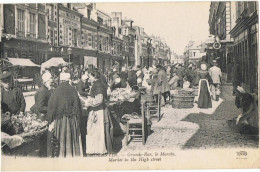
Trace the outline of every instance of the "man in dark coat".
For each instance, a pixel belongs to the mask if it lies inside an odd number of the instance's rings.
[[[137,80],[136,69],[132,69],[132,70],[128,72],[128,82],[131,88],[135,85],[137,85]]]
[[[42,79],[43,83],[41,87],[37,91],[35,95],[35,103],[30,109],[32,112],[38,115],[38,118],[44,121],[46,120],[47,109],[48,107],[48,102],[51,95],[51,91],[52,77],[50,73],[45,73],[42,75]],[[40,156],[47,156],[47,134],[45,134],[40,137]]]
[[[1,109],[3,113],[10,112],[10,114],[16,114],[14,115],[22,114],[24,113],[26,105],[24,97],[21,89],[19,88],[12,88],[11,85],[11,72],[10,72],[6,70],[2,72],[1,76],[0,74],[1,82]]]
[[[84,109],[82,111],[82,115],[80,121],[81,140],[83,149],[84,150],[86,150],[86,133],[87,121],[87,117],[88,111]],[[87,82],[88,80],[88,76],[89,75],[85,74],[83,75],[82,75],[81,79],[78,83],[76,87],[77,90],[81,96],[85,97],[89,96],[89,91],[88,93],[89,87],[89,86]],[[83,155],[85,156],[87,154],[83,151]]]
[[[87,82],[88,78],[88,76],[89,75],[85,74],[83,75],[82,75],[81,79],[78,83],[76,87],[77,90],[81,96],[86,97],[88,96],[88,92],[89,86]]]
[[[183,87],[183,78],[185,75],[185,73],[183,68],[180,63],[177,68],[176,73],[179,79],[178,82],[178,87],[184,88]]]
[[[126,68],[124,67],[122,67],[122,70],[120,74],[121,83],[121,87],[124,88],[128,87],[127,86],[127,81],[128,75],[126,71]]]

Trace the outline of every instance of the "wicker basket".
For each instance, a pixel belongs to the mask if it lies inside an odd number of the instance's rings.
[[[186,96],[176,95],[172,95],[171,97],[172,103],[172,107],[175,108],[193,108],[194,104],[194,100],[195,96]]]
[[[17,135],[23,138],[29,138],[38,137],[45,133],[48,129],[48,128],[46,125],[45,127],[39,130],[39,131],[24,133],[19,134]]]

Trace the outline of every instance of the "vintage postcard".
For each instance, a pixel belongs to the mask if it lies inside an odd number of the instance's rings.
[[[124,2],[88,2],[84,1],[44,2],[13,3],[6,1],[0,5],[1,99],[1,166],[3,171],[114,170],[162,170],[185,169],[247,169],[260,167],[259,146],[259,38],[259,3],[255,1],[216,1]]]

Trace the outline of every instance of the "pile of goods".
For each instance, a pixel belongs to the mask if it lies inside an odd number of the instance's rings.
[[[171,92],[172,107],[175,108],[192,108],[194,105],[194,100],[195,96],[194,91],[192,88],[188,88],[186,89],[182,89],[174,90],[174,92]]]
[[[10,135],[14,135],[24,133],[31,133],[39,131],[46,127],[48,123],[47,121],[43,121],[39,119],[38,118],[36,114],[25,113],[24,115],[12,115],[9,120],[4,127],[2,125],[2,131]]]
[[[183,88],[181,89],[172,90],[170,91],[171,95],[180,96],[194,96],[194,89],[190,88],[184,89]]]
[[[126,101],[132,98],[136,98],[138,94],[138,92],[129,90],[129,89],[122,88],[118,88],[116,89],[111,92],[110,99],[111,102]]]

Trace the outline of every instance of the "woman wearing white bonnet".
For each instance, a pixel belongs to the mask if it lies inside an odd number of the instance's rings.
[[[62,82],[66,81],[70,81],[70,79],[71,75],[68,73],[62,73],[64,72],[60,73],[60,81],[64,81]]]
[[[82,110],[81,103],[79,98],[78,93],[74,87],[72,87],[68,81],[70,81],[70,73],[60,73],[60,79],[61,83],[54,91],[51,96],[48,103],[47,116],[47,120],[49,124],[49,129],[50,137],[48,137],[48,147],[47,152],[48,156],[53,156],[53,152],[59,152],[54,156],[65,157],[73,157],[82,155],[81,138],[79,124],[80,118],[81,120]],[[57,141],[58,147],[54,146],[52,142],[50,141],[54,139],[54,137]]]
[[[207,109],[208,108],[212,108],[211,94],[210,91],[209,84],[213,83],[212,82],[212,80],[210,76],[208,71],[207,70],[207,65],[203,63],[200,67],[201,67],[201,71],[200,69],[197,74],[196,83],[199,84],[198,95],[198,106],[199,108],[203,108]]]

